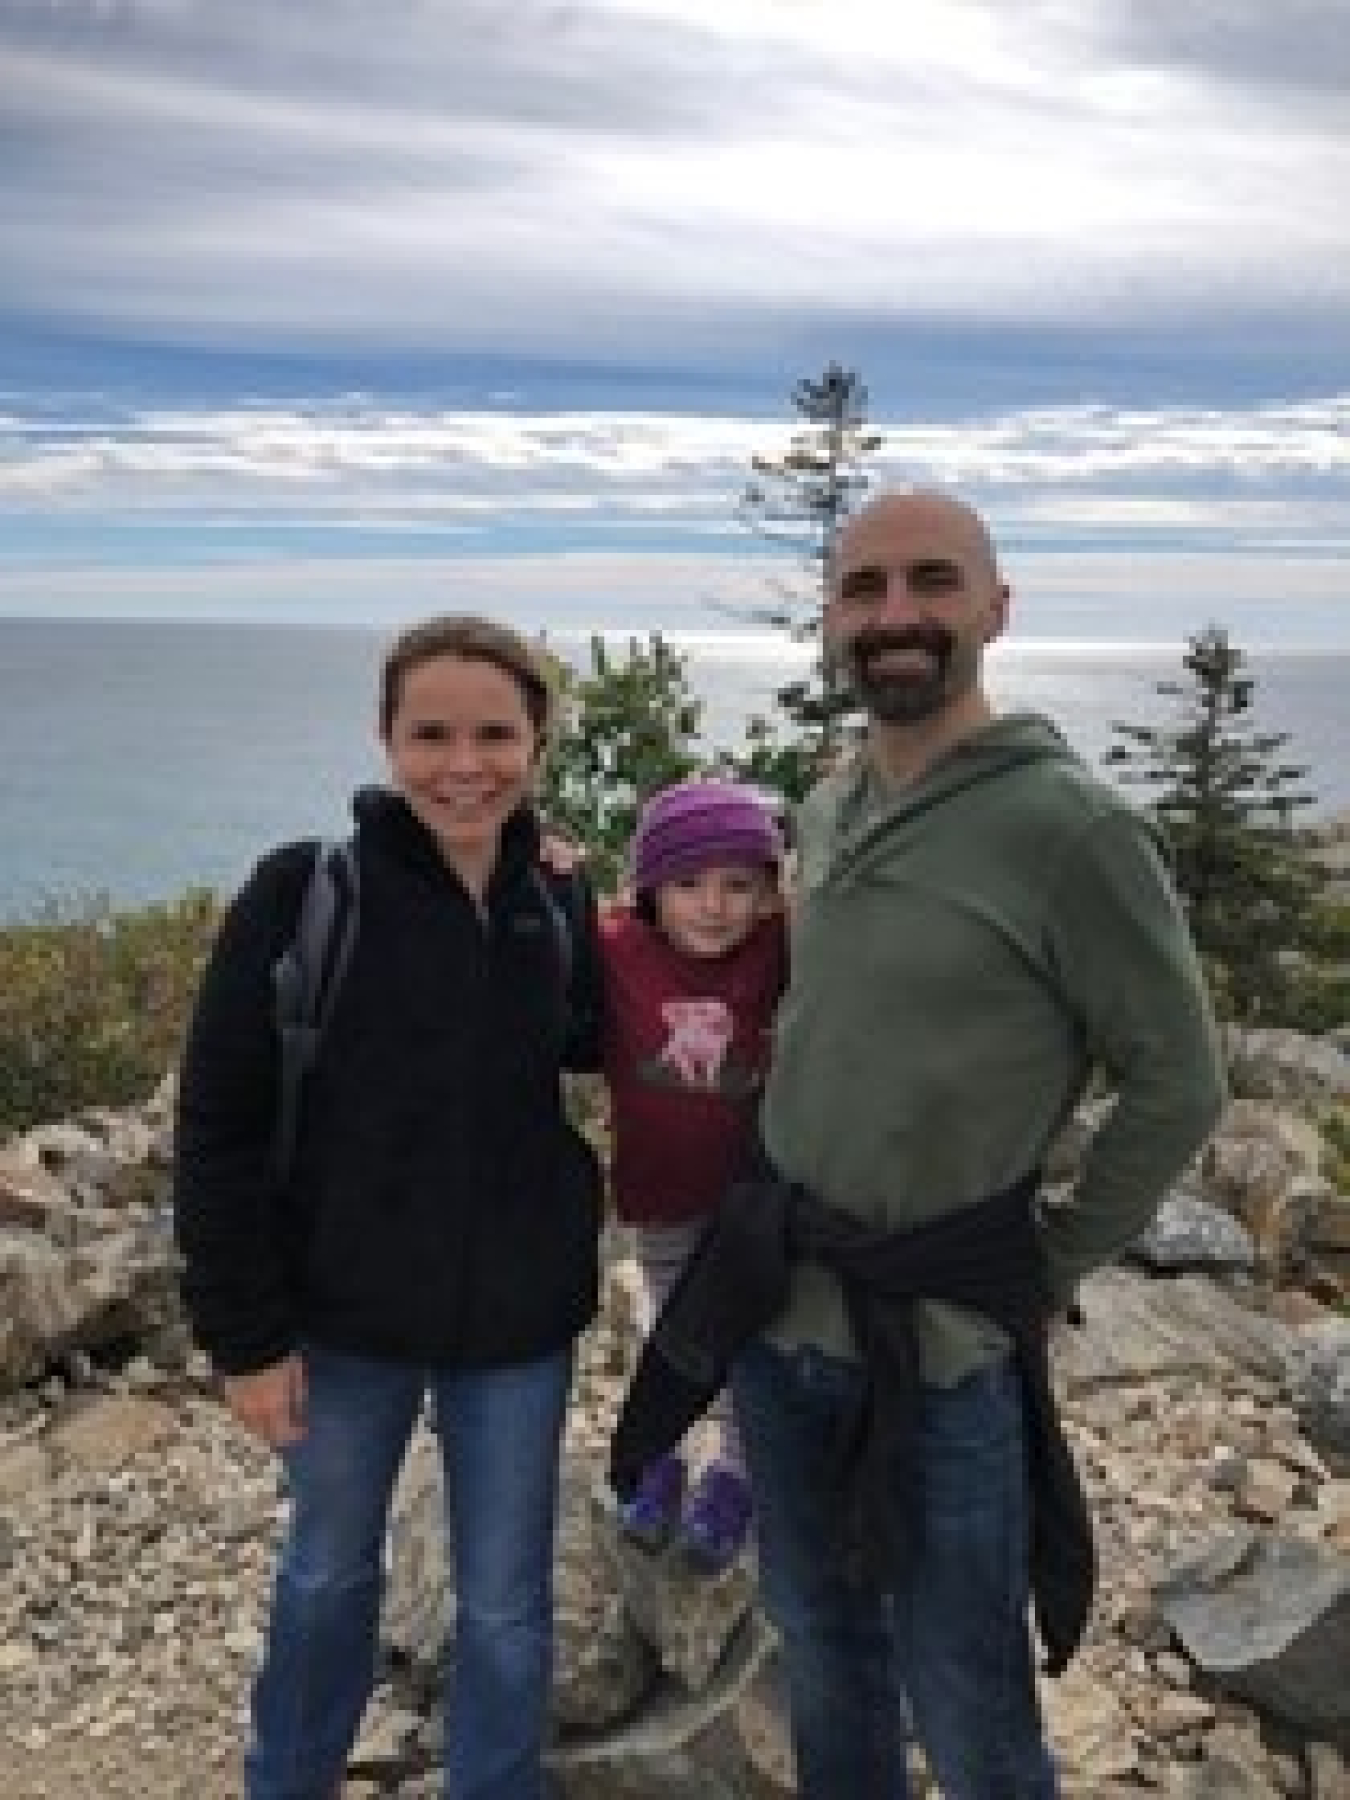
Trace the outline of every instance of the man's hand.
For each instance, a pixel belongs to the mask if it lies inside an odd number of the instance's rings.
[[[306,1378],[303,1358],[297,1353],[293,1353],[280,1362],[246,1374],[222,1377],[221,1388],[226,1405],[240,1423],[276,1450],[300,1441],[305,1433]]]

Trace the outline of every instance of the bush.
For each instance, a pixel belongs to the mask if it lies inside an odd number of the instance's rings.
[[[42,1122],[68,1117],[91,1105],[120,1106],[144,1100],[178,1057],[198,980],[219,920],[219,906],[213,895],[197,889],[169,904],[118,914],[103,900],[86,901],[72,909],[54,908],[37,919],[0,930],[0,1138]]]

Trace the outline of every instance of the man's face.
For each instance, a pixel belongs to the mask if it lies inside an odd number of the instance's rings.
[[[824,619],[825,647],[845,667],[855,696],[872,717],[884,723],[905,724],[931,719],[978,688],[983,646],[1001,630],[1006,617],[1007,593],[999,578],[988,539],[976,517],[957,503],[930,496],[891,496],[863,510],[844,530],[837,545],[834,582]]]

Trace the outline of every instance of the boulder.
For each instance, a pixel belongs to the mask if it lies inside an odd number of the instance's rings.
[[[1160,1613],[1200,1671],[1220,1687],[1307,1734],[1337,1743],[1350,1737],[1350,1559],[1301,1538],[1236,1528],[1169,1572],[1155,1593]]]

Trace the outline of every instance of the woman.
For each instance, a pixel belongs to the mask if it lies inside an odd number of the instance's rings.
[[[454,1690],[447,1697],[447,1779],[455,1800],[539,1800],[552,1654],[552,1558],[560,1445],[574,1340],[596,1307],[599,1189],[595,1157],[565,1119],[559,1077],[570,1036],[597,1008],[593,901],[584,895],[584,928],[564,960],[537,870],[538,830],[530,800],[549,725],[550,690],[535,652],[510,630],[478,618],[445,618],[411,628],[394,643],[383,666],[379,725],[391,782],[354,800],[361,911],[356,944],[306,1087],[291,1174],[279,1191],[268,1175],[278,1091],[270,971],[293,934],[314,845],[292,843],[265,856],[227,914],[199,992],[180,1082],[175,1204],[188,1310],[234,1415],[282,1454],[294,1508],[279,1565],[263,1664],[254,1689],[245,1787],[249,1800],[327,1800],[335,1793],[372,1684],[387,1511],[398,1470],[428,1389],[453,1513],[457,1609]]]

